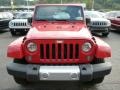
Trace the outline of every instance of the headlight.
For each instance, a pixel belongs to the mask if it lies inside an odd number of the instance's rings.
[[[89,52],[90,51],[92,47],[91,43],[87,42],[83,44],[82,47],[82,51],[87,52]]]
[[[9,22],[9,26],[13,26],[14,25],[13,22]]]
[[[111,22],[109,20],[107,23],[107,26],[111,26]]]
[[[33,52],[37,51],[37,47],[36,43],[31,42],[29,43],[28,43],[27,47],[28,51]]]

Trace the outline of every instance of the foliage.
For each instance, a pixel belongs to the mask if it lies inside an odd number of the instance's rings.
[[[120,10],[120,0],[94,0],[95,4],[94,5],[94,9],[105,10],[103,9],[107,9],[114,10],[112,9]],[[92,8],[92,4],[93,0],[62,0],[64,4],[65,3],[86,3],[88,9],[91,9]],[[31,1],[31,0],[29,1],[29,5],[32,5],[40,3],[59,3],[62,1],[60,0],[35,0]],[[22,5],[27,5],[27,1],[26,3],[27,0],[13,0],[14,4],[15,6]],[[6,6],[10,6],[10,3],[12,0],[0,0],[0,6],[4,6],[2,5]]]

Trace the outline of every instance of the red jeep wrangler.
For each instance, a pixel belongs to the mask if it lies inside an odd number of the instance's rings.
[[[18,39],[11,43],[8,47],[7,56],[13,58],[13,62],[8,64],[7,66],[7,70],[9,74],[13,76],[16,82],[22,85],[29,84],[30,82],[43,81],[72,81],[89,82],[94,84],[101,83],[103,80],[105,75],[108,75],[111,71],[112,66],[110,62],[105,62],[105,58],[111,57],[111,49],[108,44],[107,44],[99,38],[92,36],[86,25],[86,22],[88,25],[89,21],[88,19],[85,20],[82,6],[74,4],[60,4],[62,5],[54,4],[49,5],[43,4],[42,5],[38,5],[36,6],[33,18],[29,18],[28,22],[31,23],[32,27],[26,36]]]

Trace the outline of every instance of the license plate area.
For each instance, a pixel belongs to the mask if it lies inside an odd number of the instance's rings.
[[[39,76],[40,80],[44,80],[42,81],[46,80],[51,81],[66,81],[73,80],[71,81],[76,80],[74,81],[78,80],[79,80],[80,76],[80,71],[79,66],[41,66],[39,72]]]

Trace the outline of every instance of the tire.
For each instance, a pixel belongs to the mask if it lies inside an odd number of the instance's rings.
[[[14,79],[16,83],[22,85],[22,86],[26,86],[30,85],[30,82],[25,79],[19,77],[15,77],[14,75]]]
[[[102,32],[102,36],[107,37],[109,35],[110,31],[108,28],[108,31],[103,33]]]
[[[11,29],[10,30],[12,36],[16,36],[16,31],[15,31]]]
[[[94,79],[91,81],[87,82],[87,84],[92,85],[98,84],[103,82],[104,78],[105,77],[102,77]]]
[[[90,63],[93,64],[105,63],[105,60],[100,58],[96,58]]]
[[[100,78],[92,79],[92,80],[85,83],[92,85],[98,84],[103,82],[104,78],[105,77],[98,77]],[[100,58],[95,58],[92,62],[91,64],[94,64],[105,63],[105,60]]]
[[[106,37],[110,34],[108,32],[106,33],[102,33],[102,36]]]
[[[20,34],[22,35],[26,35],[26,32],[25,31],[21,31]]]
[[[14,79],[16,83],[17,83],[23,86],[26,86],[30,84],[30,82],[25,79],[19,77],[13,76]],[[13,62],[16,63],[22,64],[26,64],[26,63],[25,59],[14,59]]]

